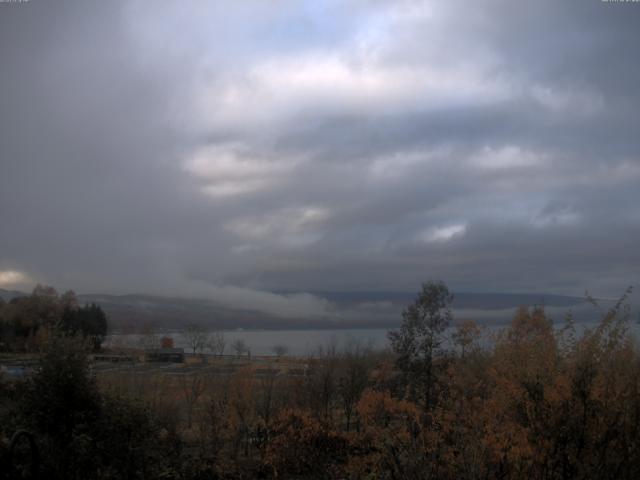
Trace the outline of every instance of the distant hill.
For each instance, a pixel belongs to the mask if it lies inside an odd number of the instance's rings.
[[[281,329],[294,328],[385,328],[398,326],[402,308],[414,300],[416,292],[310,292],[315,295],[327,299],[334,307],[331,313],[321,318],[309,316],[309,318],[283,318],[256,310],[239,307],[231,308],[211,300],[203,299],[132,294],[128,295],[86,294],[78,296],[80,303],[95,303],[101,306],[109,317],[112,327],[119,330],[139,330],[146,325],[153,328],[179,329],[190,323],[197,323],[216,328],[228,329],[243,328]],[[503,321],[511,316],[510,311],[521,305],[541,305],[558,308],[569,308],[585,304],[585,298],[558,295],[542,294],[466,293],[454,294],[453,309],[463,318],[474,318],[481,322]],[[12,298],[27,295],[26,293],[0,289],[0,297],[7,301]],[[277,292],[283,294],[290,294],[296,292]]]
[[[541,305],[555,307],[569,307],[584,303],[587,300],[583,297],[579,297],[545,294],[521,294],[499,293],[464,293],[454,293],[453,308],[462,309],[494,310],[515,308],[524,305]],[[417,292],[311,292],[332,302],[342,305],[355,305],[370,302],[390,302],[397,305],[407,305],[416,298]]]
[[[0,289],[0,298],[7,302],[13,298],[17,297],[28,296],[28,294],[23,292],[15,291]]]
[[[224,329],[243,328],[282,328],[288,321],[254,310],[239,308],[229,308],[210,300],[178,297],[164,297],[148,295],[113,295],[92,294],[78,296],[80,303],[95,303],[101,306],[109,316],[112,325],[122,328],[147,324],[152,327],[162,326],[166,328],[181,328],[190,323],[196,323]]]

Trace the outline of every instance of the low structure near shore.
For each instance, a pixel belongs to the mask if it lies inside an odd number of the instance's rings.
[[[145,352],[145,358],[147,362],[154,362],[177,363],[184,363],[185,359],[185,354],[183,348],[160,348],[158,349],[147,349]]]

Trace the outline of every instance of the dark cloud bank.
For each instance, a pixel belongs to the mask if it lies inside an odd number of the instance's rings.
[[[0,288],[25,288],[38,281],[85,292],[166,294],[210,298],[223,304],[291,316],[330,313],[331,303],[311,294],[279,295],[273,291],[414,291],[424,279],[443,279],[456,291],[549,292],[580,295],[586,288],[609,297],[638,282],[640,262],[640,121],[639,5],[578,1],[387,2],[201,2],[83,1],[53,2],[33,1],[0,5]]]

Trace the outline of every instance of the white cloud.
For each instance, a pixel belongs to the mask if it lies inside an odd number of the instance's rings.
[[[515,168],[540,166],[546,163],[548,159],[546,155],[526,150],[517,146],[511,145],[498,148],[484,147],[481,151],[471,157],[470,163],[475,166],[484,169],[493,170]]]
[[[215,287],[211,290],[215,300],[233,307],[242,305],[246,308],[254,309],[288,318],[307,318],[319,315],[326,315],[331,306],[329,302],[323,299],[313,295],[305,293],[286,295],[281,295],[260,291],[232,286],[226,286],[224,287]]]
[[[418,235],[418,239],[422,242],[429,243],[442,243],[450,241],[456,238],[460,238],[466,234],[467,228],[466,224],[454,224],[450,225],[430,228],[422,232]]]
[[[351,110],[374,112],[378,111],[401,111],[418,107],[435,109],[447,106],[471,104],[490,104],[510,97],[513,93],[509,84],[490,74],[490,67],[473,63],[443,64],[426,62],[422,64],[392,64],[379,61],[367,51],[361,51],[357,47],[340,51],[308,51],[301,53],[271,56],[248,63],[243,71],[236,71],[222,78],[217,77],[209,82],[203,81],[194,96],[195,108],[204,125],[209,128],[221,127],[243,129],[269,126],[275,121],[289,118],[302,110],[313,107],[316,111]]]
[[[416,152],[397,152],[377,158],[370,163],[368,173],[372,180],[385,182],[391,180],[400,180],[410,172],[412,168],[418,165],[431,162],[440,155],[444,151],[418,151]]]
[[[213,196],[231,196],[258,191],[272,187],[281,179],[293,170],[300,163],[301,159],[283,158],[273,159],[253,152],[244,145],[231,143],[210,145],[201,148],[186,162],[184,167],[187,171],[200,179],[205,184],[202,188],[203,193]]]
[[[245,240],[273,242],[291,246],[301,246],[310,244],[321,238],[323,225],[330,217],[330,211],[323,207],[313,206],[286,208],[270,212],[263,215],[237,218],[225,224],[224,228],[228,231]]]
[[[188,290],[194,294],[233,308],[240,306],[246,309],[251,309],[287,318],[305,319],[310,317],[327,315],[332,309],[332,304],[323,298],[307,293],[285,294],[279,294],[231,285],[217,286],[206,284],[202,282],[190,281]]]

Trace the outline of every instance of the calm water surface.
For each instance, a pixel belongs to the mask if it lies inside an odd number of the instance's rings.
[[[325,347],[334,345],[340,350],[355,342],[381,350],[389,347],[387,336],[388,329],[325,329],[323,330],[225,330],[224,334],[226,342],[225,354],[233,354],[232,347],[233,342],[239,339],[244,341],[253,355],[273,355],[273,346],[282,345],[287,348],[288,354],[302,356],[316,353],[320,347]],[[110,335],[107,339],[106,345],[115,347],[119,345],[126,346],[139,347],[150,341],[159,343],[159,338],[164,334],[158,333],[151,338],[147,336],[130,334],[118,334]],[[188,345],[181,333],[168,333],[173,338],[175,347],[184,347],[188,352]],[[636,322],[629,322],[629,330],[636,338],[640,337],[640,325]],[[504,325],[484,326],[484,336],[489,337],[492,333],[504,327]],[[594,322],[575,324],[578,335],[584,328],[594,328]],[[446,338],[450,338],[451,330],[444,334]],[[558,322],[557,327],[561,328],[563,324]]]

